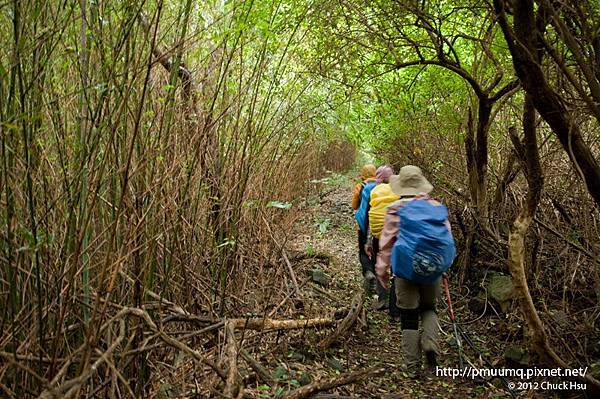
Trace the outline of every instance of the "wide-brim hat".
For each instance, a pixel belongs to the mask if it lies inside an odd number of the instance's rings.
[[[398,175],[392,175],[390,178],[390,186],[392,191],[399,196],[412,196],[420,194],[428,194],[433,190],[433,186],[430,183],[424,176],[420,168],[412,165],[408,165],[401,168]]]

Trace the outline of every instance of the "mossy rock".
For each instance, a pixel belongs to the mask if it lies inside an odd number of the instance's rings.
[[[299,376],[299,380],[298,380],[301,385],[307,385],[311,383],[312,383],[312,379],[310,375],[304,372],[301,372]]]
[[[512,344],[508,345],[504,352],[504,357],[509,361],[517,364],[524,365],[529,365],[531,361],[530,356],[527,350],[518,345]]]
[[[167,399],[175,396],[175,391],[174,387],[170,384],[166,383],[160,385],[159,391],[157,397],[159,399]]]
[[[493,274],[490,278],[487,288],[490,297],[494,299],[500,306],[503,312],[507,312],[509,309],[512,301],[516,296],[516,292],[511,277],[506,275],[498,274]]]
[[[331,279],[323,270],[319,268],[312,269],[311,276],[312,281],[322,286],[328,286],[330,283]]]
[[[591,376],[595,378],[600,378],[600,361],[591,364],[589,371],[588,371]]]
[[[339,360],[333,357],[334,358],[331,358],[327,359],[326,364],[331,368],[339,372],[342,372],[343,370],[343,366]]]

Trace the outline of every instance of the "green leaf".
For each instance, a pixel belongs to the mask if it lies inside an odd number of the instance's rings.
[[[307,242],[305,250],[308,256],[314,256],[316,252],[312,244]]]
[[[288,378],[287,371],[283,366],[279,366],[275,369],[274,373],[274,377],[279,380],[282,380]]]
[[[232,246],[232,247],[236,244],[236,240],[233,238],[226,238],[222,243],[217,246],[217,248],[221,248],[227,246]]]
[[[317,228],[320,235],[324,235],[328,230],[331,224],[331,219],[327,218],[317,218],[315,222],[315,224]]]

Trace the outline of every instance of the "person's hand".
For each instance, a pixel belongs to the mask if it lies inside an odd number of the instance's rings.
[[[364,247],[365,251],[369,257],[372,257],[373,253],[372,248],[372,246],[368,244],[367,245],[366,243]]]

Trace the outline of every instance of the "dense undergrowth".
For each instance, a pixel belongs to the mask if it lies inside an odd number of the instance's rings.
[[[2,6],[1,118],[2,122],[1,208],[2,248],[0,278],[0,336],[2,397],[46,396],[51,397],[144,394],[155,377],[152,364],[165,356],[163,347],[155,343],[159,330],[172,331],[173,316],[197,315],[197,323],[254,311],[273,298],[267,287],[277,285],[282,271],[282,232],[294,218],[297,199],[325,169],[344,170],[353,162],[355,148],[336,132],[340,128],[322,118],[328,111],[320,107],[330,95],[314,87],[314,80],[293,62],[303,53],[301,13],[284,18],[275,5],[246,3],[199,5],[190,2],[79,2],[21,2]],[[143,309],[145,318],[127,308]]]

